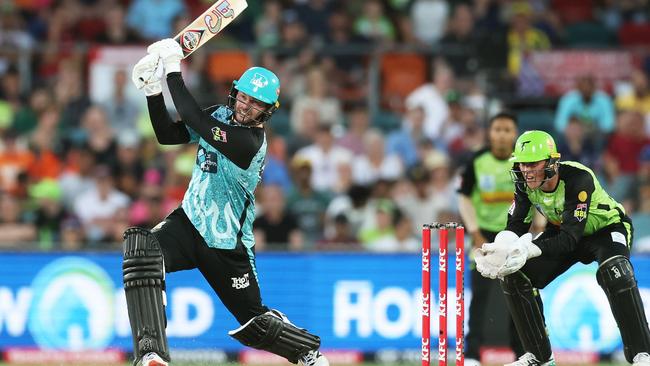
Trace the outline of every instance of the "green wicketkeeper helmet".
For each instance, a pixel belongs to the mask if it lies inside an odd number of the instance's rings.
[[[544,169],[544,178],[542,183],[553,177],[557,172],[557,164],[561,156],[557,151],[557,147],[552,136],[544,131],[534,130],[524,132],[517,140],[510,161],[514,163],[513,169],[511,171],[511,177],[516,184],[521,184],[522,190],[525,186],[526,180],[523,176],[519,167],[519,163],[532,163],[542,161],[546,161]]]
[[[559,154],[553,137],[545,131],[534,130],[524,132],[517,140],[512,156],[509,160],[515,163],[527,163],[540,161],[550,159],[559,159],[560,155]]]

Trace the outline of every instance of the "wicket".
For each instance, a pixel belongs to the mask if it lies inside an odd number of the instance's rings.
[[[455,314],[456,322],[456,366],[464,366],[464,270],[465,266],[464,241],[464,227],[458,223],[450,222],[445,224],[441,223],[423,224],[422,239],[422,337],[421,352],[422,366],[430,366],[430,350],[431,346],[430,337],[431,285],[430,279],[431,247],[431,232],[438,229],[439,237],[439,330],[438,344],[439,366],[447,366],[447,292],[448,284],[447,269],[448,233],[450,229],[455,229],[455,258],[456,292]]]

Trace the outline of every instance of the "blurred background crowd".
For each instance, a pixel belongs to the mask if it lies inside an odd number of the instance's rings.
[[[520,131],[533,128],[544,129],[556,137],[564,160],[577,160],[593,168],[612,197],[624,203],[635,224],[636,250],[650,249],[650,8],[647,0],[363,0],[248,0],[249,9],[229,28],[184,62],[183,77],[202,107],[224,102],[232,80],[254,63],[275,71],[282,81],[281,108],[267,125],[268,155],[262,183],[257,191],[258,218],[254,224],[259,250],[330,250],[419,251],[421,225],[426,222],[459,220],[456,194],[458,169],[484,143],[487,118],[505,108],[517,114]],[[212,4],[213,0],[0,0],[0,247],[52,250],[118,249],[124,229],[133,225],[153,227],[180,203],[194,164],[196,145],[162,146],[156,142],[146,109],[146,98],[130,86],[131,63],[119,64],[93,83],[92,67],[101,52],[135,49],[139,58],[149,43],[176,34]],[[594,70],[592,60],[603,61]]]

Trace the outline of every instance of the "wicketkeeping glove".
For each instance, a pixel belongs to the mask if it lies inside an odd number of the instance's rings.
[[[162,93],[162,87],[161,82],[163,75],[163,68],[162,63],[157,56],[147,54],[134,66],[132,74],[132,81],[138,89],[144,89],[145,95],[150,96]]]
[[[150,45],[147,50],[148,53],[154,55],[158,55],[163,60],[165,75],[166,75],[172,72],[180,72],[180,63],[183,58],[183,52],[179,44],[171,38],[167,38],[156,42]]]

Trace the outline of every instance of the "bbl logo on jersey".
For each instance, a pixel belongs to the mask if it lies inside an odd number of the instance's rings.
[[[217,157],[216,153],[210,152],[201,147],[197,154],[197,158],[196,163],[202,171],[210,173],[216,173],[218,165],[217,162]]]
[[[268,81],[266,77],[260,74],[257,73],[256,72],[250,82],[254,87],[253,91],[257,92],[257,89],[266,87],[268,85]]]
[[[582,222],[587,216],[587,209],[588,205],[586,203],[576,204],[576,208],[574,211],[574,217],[580,222]]]
[[[213,127],[211,131],[212,131],[213,135],[213,140],[218,142],[222,142],[226,143],[227,141],[227,135],[226,131],[222,131],[219,127]]]

